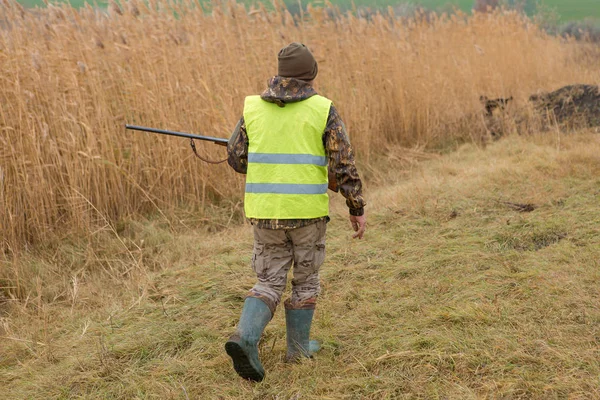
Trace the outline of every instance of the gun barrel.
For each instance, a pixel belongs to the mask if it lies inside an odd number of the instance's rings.
[[[167,135],[201,140],[210,141],[223,146],[227,146],[228,142],[227,139],[196,135],[188,133],[173,131],[159,129],[140,126],[132,125],[125,125],[126,129],[142,131]]]

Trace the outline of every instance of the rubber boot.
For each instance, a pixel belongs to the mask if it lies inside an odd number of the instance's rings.
[[[286,362],[296,362],[303,358],[309,358],[320,349],[320,345],[318,341],[314,340],[309,340],[311,326],[314,313],[314,309],[293,309],[289,303],[286,303],[285,315],[286,317],[287,343],[287,349]]]
[[[225,344],[226,353],[232,358],[234,368],[238,375],[245,379],[253,381],[263,381],[265,372],[259,360],[258,347],[258,343],[265,327],[272,318],[272,314],[268,306],[260,299],[253,297],[247,297],[245,301],[239,323],[236,331]]]

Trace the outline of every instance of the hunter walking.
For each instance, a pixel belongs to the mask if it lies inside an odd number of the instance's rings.
[[[353,151],[340,116],[330,100],[317,94],[313,86],[318,70],[317,62],[307,47],[298,43],[292,43],[280,50],[278,57],[278,75],[271,78],[265,91],[260,95],[246,97],[243,114],[232,135],[228,145],[228,163],[236,171],[246,175],[245,200],[244,204],[245,214],[254,228],[254,243],[252,267],[257,277],[257,282],[246,297],[237,330],[224,345],[236,371],[241,377],[254,381],[262,381],[265,373],[260,361],[257,346],[264,329],[273,316],[285,289],[288,271],[293,266],[292,295],[284,302],[287,334],[287,350],[286,361],[293,362],[312,355],[319,347],[318,342],[309,340],[310,329],[320,289],[319,270],[324,261],[326,225],[329,220],[329,201],[327,189],[336,187],[346,199],[351,224],[355,232],[353,238],[362,238],[366,227],[362,186],[354,161]]]

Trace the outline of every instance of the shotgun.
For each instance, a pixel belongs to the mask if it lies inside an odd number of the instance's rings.
[[[159,129],[140,126],[132,125],[125,125],[126,129],[142,131],[148,132],[168,135],[172,136],[183,137],[191,139],[210,141],[216,144],[223,146],[227,146],[228,142],[228,139],[219,138],[197,135],[186,133]]]
[[[226,161],[226,160],[219,161],[217,162],[204,159],[197,153],[193,139],[209,141],[222,146],[227,146],[228,142],[227,139],[204,136],[181,132],[165,130],[126,124],[126,129],[162,134],[167,135],[187,138],[191,139],[191,147],[197,157],[206,162],[217,164]],[[336,193],[340,190],[337,186],[335,175],[328,171],[328,188]]]

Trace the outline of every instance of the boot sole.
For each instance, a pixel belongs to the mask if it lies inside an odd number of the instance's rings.
[[[257,382],[264,380],[264,375],[255,369],[252,365],[249,359],[239,344],[235,342],[230,341],[225,344],[225,348],[227,353],[232,359],[234,368],[238,375],[242,378]]]

